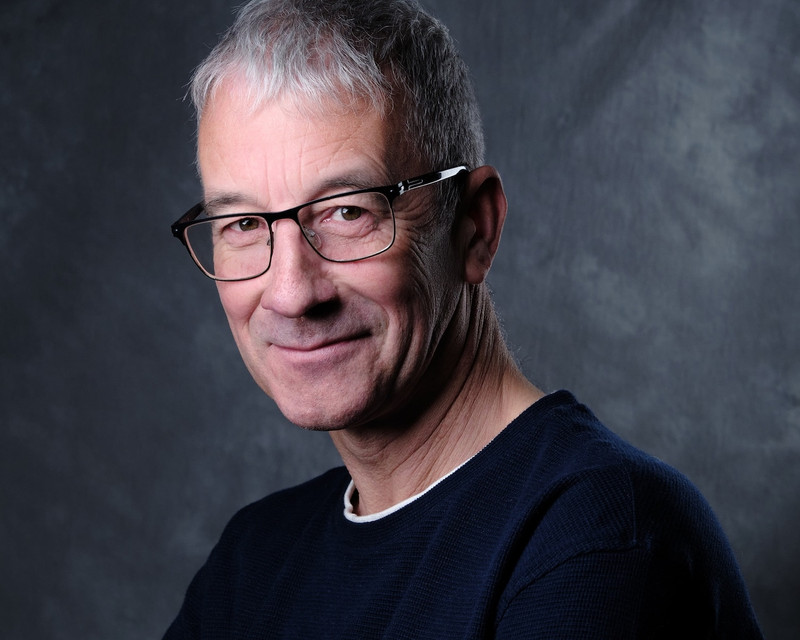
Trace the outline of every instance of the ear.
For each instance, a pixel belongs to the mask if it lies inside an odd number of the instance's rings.
[[[499,174],[495,168],[490,166],[482,166],[471,171],[468,175],[463,191],[457,219],[459,246],[463,247],[464,279],[470,284],[478,284],[484,281],[497,251],[507,211],[507,201]]]

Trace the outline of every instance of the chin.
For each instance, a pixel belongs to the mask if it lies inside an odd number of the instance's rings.
[[[279,380],[280,384],[268,384],[261,385],[262,389],[272,398],[281,412],[288,421],[304,429],[318,431],[335,431],[363,425],[372,421],[380,414],[384,404],[381,399],[387,396],[382,386],[372,381],[365,383],[362,379],[351,380],[345,376],[332,383],[329,378],[310,380],[298,378]]]
[[[310,431],[323,431],[328,432],[342,430],[360,422],[361,408],[345,407],[323,406],[324,398],[316,398],[314,402],[304,406],[299,406],[296,396],[290,402],[285,403],[275,400],[279,409],[286,419],[297,426]]]

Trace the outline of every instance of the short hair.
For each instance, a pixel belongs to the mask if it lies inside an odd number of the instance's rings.
[[[430,170],[440,170],[461,164],[473,169],[483,163],[484,143],[478,105],[466,66],[445,26],[426,12],[413,0],[253,0],[240,10],[234,23],[194,73],[189,90],[199,119],[206,104],[222,81],[235,74],[244,77],[255,106],[286,95],[298,103],[317,105],[332,99],[347,107],[365,102],[383,115],[402,108],[403,136],[430,166]]]

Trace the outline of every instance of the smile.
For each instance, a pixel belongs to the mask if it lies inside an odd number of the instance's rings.
[[[300,352],[305,353],[330,349],[335,348],[340,345],[345,345],[365,339],[369,335],[367,331],[356,334],[332,338],[323,338],[299,341],[295,343],[288,341],[284,343],[273,342],[272,346],[284,350],[292,352]]]
[[[361,333],[356,335],[307,341],[294,344],[272,344],[270,349],[276,358],[287,366],[294,368],[301,368],[312,367],[317,371],[321,368],[336,366],[340,366],[355,357],[358,351],[364,346],[368,333]]]

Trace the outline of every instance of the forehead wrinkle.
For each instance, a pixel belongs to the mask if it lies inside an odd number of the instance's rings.
[[[340,111],[336,109],[312,118],[279,100],[261,108],[276,108],[283,113],[284,119],[262,121],[260,136],[265,138],[261,150],[258,140],[242,139],[243,150],[249,147],[250,151],[238,173],[229,175],[230,179],[204,185],[208,206],[247,206],[252,211],[278,211],[290,208],[317,198],[358,189],[382,186],[409,176],[399,176],[390,163],[398,154],[390,152],[390,140],[395,138],[392,118],[383,118],[372,109]],[[216,97],[206,112],[205,124],[217,107],[217,125],[206,139],[205,152],[215,159],[216,169],[227,173],[228,163],[213,143],[217,137],[223,145],[237,138],[238,122],[258,118],[258,110],[242,114],[240,102],[222,94]],[[280,127],[281,131],[270,137],[270,128]],[[270,145],[269,138],[280,140],[280,144]]]
[[[370,129],[373,119],[366,117],[357,120],[349,119],[322,118],[311,121],[307,119],[302,120],[303,125],[297,136],[301,139],[297,156],[294,160],[304,199],[309,200],[339,192],[383,186],[388,182],[387,168],[385,164],[384,131],[382,125],[377,132]],[[284,180],[288,180],[288,162],[283,162]],[[366,140],[373,143],[362,147],[357,144]],[[368,128],[365,136],[363,129]],[[309,155],[313,161],[308,162]]]

